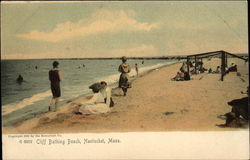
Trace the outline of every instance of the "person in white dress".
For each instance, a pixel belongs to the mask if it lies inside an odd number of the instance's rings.
[[[114,105],[111,97],[111,89],[108,87],[106,82],[102,81],[103,82],[93,84],[89,87],[94,93],[93,97],[88,101],[80,105],[82,106],[79,108],[79,112],[84,115],[106,113],[110,111],[110,107],[111,107]]]

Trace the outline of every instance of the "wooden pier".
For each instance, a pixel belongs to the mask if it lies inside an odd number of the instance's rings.
[[[217,56],[221,58],[221,81],[223,81],[225,75],[226,69],[227,65],[228,67],[227,60],[229,56],[235,57],[246,61],[248,60],[248,59],[238,56],[234,54],[232,54],[222,50],[218,51],[217,51],[202,53],[198,54],[190,55],[187,56],[187,70],[189,74],[189,68],[190,60],[193,59],[194,59],[195,64],[194,69],[195,69],[195,73],[197,73],[197,62],[200,61],[202,62],[203,59],[206,58]]]

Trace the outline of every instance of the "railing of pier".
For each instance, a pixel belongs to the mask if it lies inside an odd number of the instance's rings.
[[[189,68],[190,60],[193,59],[194,59],[195,64],[194,68],[195,72],[196,75],[197,73],[197,62],[200,58],[201,61],[201,63],[203,58],[207,58],[217,56],[221,57],[221,81],[225,80],[224,79],[225,74],[227,65],[228,56],[230,56],[241,59],[247,61],[249,60],[247,59],[234,54],[221,50],[220,51],[216,51],[203,53],[198,54],[190,55],[187,56],[187,69],[188,73],[190,72]]]

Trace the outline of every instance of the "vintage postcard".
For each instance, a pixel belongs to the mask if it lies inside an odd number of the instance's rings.
[[[84,1],[12,2],[6,1],[1,3],[1,95],[3,151],[3,159],[249,159],[249,140],[248,136],[249,128],[249,111],[248,90],[249,86],[248,31],[247,1],[149,1]]]

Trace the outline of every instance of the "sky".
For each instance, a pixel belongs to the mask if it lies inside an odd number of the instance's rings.
[[[28,59],[51,58],[72,58],[107,57],[119,57],[123,56],[144,57],[177,55],[187,55],[220,50],[224,50],[231,53],[248,53],[248,47],[247,1],[184,1],[180,2],[176,1],[154,1],[98,2],[91,2],[9,2],[1,3],[1,59]]]

